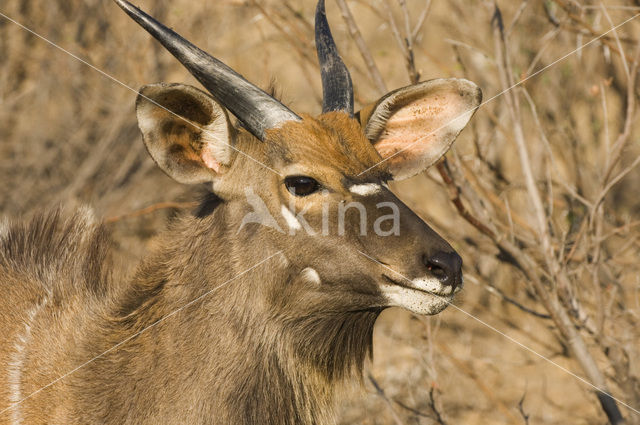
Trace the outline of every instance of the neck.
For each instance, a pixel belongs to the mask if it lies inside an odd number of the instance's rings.
[[[196,239],[191,229],[203,227],[186,221],[175,228],[156,253],[143,263],[132,283],[119,297],[117,307],[119,317],[117,335],[119,339],[133,328],[144,329],[174,311],[180,311],[153,328],[153,340],[132,341],[136,355],[126,359],[127,363],[141,363],[136,369],[145,373],[176,377],[177,382],[171,382],[172,390],[166,390],[166,379],[147,379],[165,385],[149,392],[155,399],[165,391],[171,391],[166,396],[184,398],[184,407],[197,405],[203,412],[212,412],[221,424],[316,424],[329,422],[334,388],[348,378],[361,375],[364,360],[371,354],[373,325],[380,311],[324,312],[318,306],[300,311],[294,294],[282,294],[292,287],[293,274],[276,258],[264,263],[261,268],[237,277],[244,265],[233,267],[230,260],[242,250],[244,258],[248,255],[246,245],[236,247],[224,237],[222,214],[216,211],[216,216],[190,220],[210,220],[209,229]],[[274,292],[293,302],[269,302]],[[184,306],[206,293],[200,301]],[[149,354],[161,351],[152,360]],[[208,399],[202,404],[204,394]]]
[[[275,331],[266,327],[256,329],[253,340],[245,348],[250,352],[252,365],[244,364],[238,374],[242,379],[238,380],[229,400],[232,411],[241,412],[242,417],[240,423],[253,424],[257,423],[276,424],[318,424],[331,422],[334,389],[345,382],[347,377],[358,377],[361,373],[363,363],[371,346],[371,335],[377,312],[361,312],[335,317],[308,317],[288,326],[282,326]]]

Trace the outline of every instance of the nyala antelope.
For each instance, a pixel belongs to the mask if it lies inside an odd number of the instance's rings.
[[[128,282],[122,283],[108,261],[108,243],[104,230],[83,211],[65,219],[58,213],[44,214],[26,224],[7,224],[0,231],[0,362],[3,372],[0,387],[0,424],[331,424],[334,389],[359,375],[372,350],[372,331],[377,317],[387,307],[398,306],[420,314],[435,314],[443,310],[462,286],[461,259],[447,243],[387,189],[386,181],[407,178],[425,170],[444,155],[482,100],[478,86],[464,79],[437,79],[398,89],[355,114],[351,78],[335,47],[321,0],[316,9],[316,42],[323,80],[323,107],[320,116],[299,115],[219,61],[124,0],[114,0],[129,16],[149,32],[200,81],[210,94],[188,85],[159,83],[142,88],[135,107],[145,146],[161,170],[182,184],[209,184],[217,199],[171,226]],[[398,211],[397,232],[361,232],[362,210],[372,223],[391,210]],[[242,221],[256,210],[247,200],[249,187],[277,225]],[[361,205],[346,212],[343,232],[337,232],[338,211],[347,204]],[[328,233],[304,231],[322,228],[324,220],[329,222]],[[236,117],[240,125],[232,126],[229,112]],[[379,204],[396,206],[385,211]]]

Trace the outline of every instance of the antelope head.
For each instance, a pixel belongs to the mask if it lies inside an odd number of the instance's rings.
[[[116,0],[120,7],[168,49],[212,94],[182,84],[154,84],[141,89],[137,102],[137,116],[146,147],[161,169],[178,182],[189,184],[209,183],[225,206],[227,231],[246,252],[266,253],[281,249],[288,276],[281,287],[263,289],[265,308],[291,312],[291,305],[304,316],[325,311],[378,311],[396,305],[421,314],[434,314],[443,310],[462,286],[461,259],[451,246],[397,198],[387,187],[386,182],[408,178],[430,167],[445,154],[480,104],[482,91],[473,83],[462,79],[435,79],[396,90],[355,114],[350,74],[339,56],[327,22],[323,0],[318,3],[316,14],[316,45],[321,68],[324,100],[322,114],[315,117],[297,114],[226,66],[126,1]],[[249,266],[259,255],[244,259],[232,258]],[[240,123],[237,129],[230,122],[229,111]]]

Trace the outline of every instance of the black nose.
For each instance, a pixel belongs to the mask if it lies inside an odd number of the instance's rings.
[[[451,286],[454,289],[462,284],[462,258],[455,252],[445,252],[441,251],[428,258],[425,256],[425,264],[430,273],[440,280],[444,286]]]

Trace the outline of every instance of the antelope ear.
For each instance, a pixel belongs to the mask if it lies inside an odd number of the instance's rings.
[[[146,86],[141,89],[136,102],[136,110],[139,126],[147,149],[154,160],[163,171],[178,182],[188,184],[210,182],[225,172],[232,160],[232,129],[226,110],[207,94],[202,91],[188,85],[160,83]]]
[[[396,180],[400,180],[416,175],[434,164],[447,152],[458,135],[467,124],[482,100],[482,92],[474,83],[463,79],[436,79],[401,88],[389,93],[378,101],[359,112],[359,118],[366,135],[383,158],[388,160],[390,170]]]

